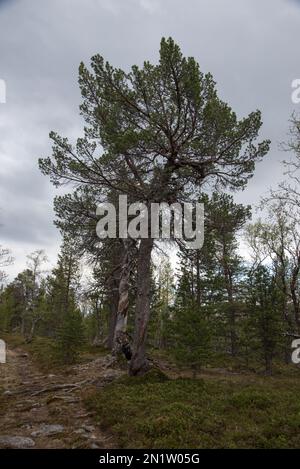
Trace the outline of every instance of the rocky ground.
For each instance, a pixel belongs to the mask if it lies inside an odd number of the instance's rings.
[[[108,368],[107,358],[101,357],[87,363],[71,367],[63,374],[43,373],[39,371],[27,353],[20,349],[8,349],[7,358],[7,363],[0,365],[0,410],[1,414],[0,425],[0,448],[114,448],[114,442],[111,436],[103,434],[93,421],[93,415],[87,412],[83,403],[83,399],[90,391],[102,386],[123,374],[122,370]]]

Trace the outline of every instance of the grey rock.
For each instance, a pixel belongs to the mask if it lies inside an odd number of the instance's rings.
[[[91,449],[100,449],[100,446],[96,445],[98,444],[92,443],[90,446]]]
[[[74,431],[74,433],[79,434],[86,434],[86,430],[82,428],[80,429],[78,429]]]
[[[31,438],[18,436],[0,436],[0,448],[5,449],[20,449],[31,448],[35,446],[35,443]]]
[[[82,428],[88,432],[93,432],[95,429],[95,427],[91,425],[83,425]]]
[[[31,436],[35,437],[38,436],[47,436],[54,435],[58,433],[62,433],[64,430],[64,426],[60,425],[50,425],[42,424],[39,429],[31,433]]]

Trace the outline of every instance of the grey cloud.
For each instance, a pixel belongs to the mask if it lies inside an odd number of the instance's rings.
[[[144,59],[157,60],[160,36],[172,36],[181,46],[184,54],[195,56],[203,70],[212,72],[217,82],[220,94],[237,112],[240,117],[258,108],[262,109],[264,124],[260,137],[272,139],[272,151],[257,168],[256,174],[245,191],[236,195],[237,199],[246,203],[257,203],[261,194],[282,178],[281,160],[283,156],[278,149],[278,143],[286,138],[289,116],[297,107],[291,103],[291,81],[300,77],[298,54],[300,10],[295,0],[245,0],[241,2],[234,0],[132,0],[54,0],[50,2],[45,0],[0,0],[0,77],[7,82],[7,104],[0,106],[0,219],[0,242],[13,248],[17,254],[14,272],[24,267],[25,257],[21,253],[36,247],[46,247],[53,257],[59,244],[59,236],[53,225],[52,199],[55,192],[48,180],[38,172],[37,158],[51,153],[48,134],[51,129],[74,138],[82,133],[82,123],[78,113],[80,98],[77,82],[77,70],[81,60],[87,63],[93,54],[100,53],[113,64],[128,69],[133,63],[142,64]]]

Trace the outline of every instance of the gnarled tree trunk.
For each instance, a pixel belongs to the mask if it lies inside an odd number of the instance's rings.
[[[129,288],[130,276],[134,260],[135,240],[131,239],[126,239],[123,241],[124,247],[124,256],[123,254],[121,269],[119,283],[119,297],[117,313],[114,333],[114,337],[113,354],[124,353],[125,357],[130,360],[132,356],[131,349],[127,332],[128,313],[129,303]]]
[[[153,246],[153,238],[148,238],[146,239],[141,239],[138,258],[137,271],[137,295],[135,319],[135,328],[132,359],[130,365],[130,375],[139,375],[145,373],[149,368],[149,364],[146,358],[145,350],[147,327],[150,315],[150,296],[151,274],[151,254]]]

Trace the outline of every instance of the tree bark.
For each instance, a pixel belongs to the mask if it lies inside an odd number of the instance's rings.
[[[100,305],[99,298],[96,298],[94,306],[95,315],[96,319],[96,332],[95,336],[93,340],[93,346],[99,346],[103,344],[103,321],[101,317],[100,310]]]
[[[22,315],[20,326],[20,332],[21,336],[25,337],[25,321],[24,312]]]
[[[29,335],[26,340],[27,343],[29,343],[33,340],[36,326],[40,320],[40,317],[33,319],[32,322],[30,331]]]
[[[294,314],[294,318],[297,330],[297,334],[298,333],[300,332],[300,312],[299,301],[297,293],[297,283],[299,274],[300,266],[300,258],[297,258],[297,263],[295,267],[293,268],[292,273],[290,284],[290,287],[292,299]]]
[[[197,298],[196,296],[197,303],[197,307],[200,308],[201,304],[201,299],[200,280],[200,261],[199,250],[197,250],[196,257],[196,270],[197,288]]]
[[[149,368],[149,364],[146,358],[145,348],[147,331],[147,327],[150,315],[150,296],[151,274],[151,254],[153,246],[153,238],[148,238],[146,239],[141,239],[138,258],[137,273],[137,296],[135,320],[135,328],[133,348],[133,353],[130,365],[130,375],[137,375],[144,374]]]
[[[226,291],[227,291],[228,300],[229,306],[229,320],[230,336],[230,340],[231,356],[234,357],[236,356],[238,351],[237,348],[236,320],[236,314],[234,302],[232,272],[230,266],[228,262],[228,256],[225,239],[223,239],[223,245],[222,260]]]
[[[122,260],[121,270],[119,282],[119,297],[116,320],[115,328],[114,332],[113,351],[116,354],[126,351],[125,357],[131,359],[131,350],[128,337],[127,330],[129,299],[129,288],[130,276],[134,259],[133,249],[135,248],[135,242],[131,239],[124,239],[124,254]]]
[[[118,294],[117,292],[113,292],[110,297],[109,304],[110,313],[109,322],[109,327],[107,339],[107,343],[106,343],[109,350],[113,349],[114,342],[114,338],[116,323],[118,307],[119,299]]]
[[[265,353],[265,371],[266,375],[272,375],[273,368],[272,363],[273,362],[272,357],[269,353]]]

